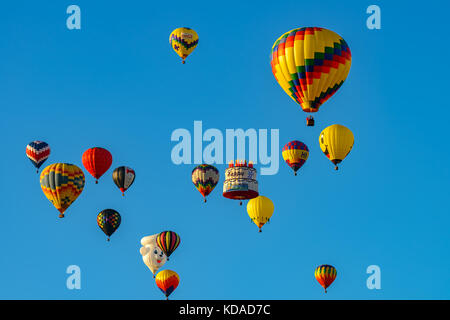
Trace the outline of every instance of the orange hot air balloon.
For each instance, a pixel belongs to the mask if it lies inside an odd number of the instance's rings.
[[[94,147],[89,149],[84,152],[82,158],[82,162],[87,171],[96,179],[96,184],[98,183],[98,179],[109,169],[112,163],[112,157],[111,153],[107,150],[103,148],[98,147]]]
[[[329,265],[321,265],[315,269],[315,278],[324,289],[326,294],[327,292],[327,288],[332,284],[335,279],[337,275],[337,271],[336,270],[333,266]]]
[[[180,281],[180,279],[178,275],[175,271],[169,270],[163,270],[157,274],[155,280],[156,284],[166,297],[167,301],[169,296],[178,286]]]

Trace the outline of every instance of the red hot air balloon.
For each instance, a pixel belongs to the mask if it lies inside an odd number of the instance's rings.
[[[82,162],[87,171],[96,179],[96,184],[98,183],[98,179],[109,169],[112,163],[112,157],[111,153],[107,150],[103,148],[98,147],[94,147],[89,149],[84,152],[82,158]]]

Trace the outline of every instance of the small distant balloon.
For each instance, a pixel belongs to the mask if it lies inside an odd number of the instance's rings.
[[[199,38],[197,34],[193,29],[185,27],[175,29],[170,35],[169,41],[173,49],[181,58],[184,65],[185,59],[192,53],[198,44]]]
[[[100,228],[107,236],[107,241],[110,241],[110,236],[117,230],[121,223],[121,217],[119,213],[115,210],[113,209],[105,209],[98,214],[97,219],[97,223]]]
[[[94,147],[87,150],[83,153],[82,157],[82,161],[83,165],[86,169],[96,180],[96,184],[98,183],[98,179],[109,169],[112,163],[112,157],[111,153],[107,150],[103,148],[98,147]]]
[[[39,169],[49,156],[50,154],[50,149],[49,145],[45,142],[36,140],[36,141],[31,142],[27,145],[26,150],[26,155],[37,169],[36,172],[39,173]]]
[[[219,172],[217,168],[211,165],[203,164],[198,166],[193,169],[191,177],[192,177],[192,181],[195,186],[204,198],[204,202],[206,202],[206,198],[213,190],[216,186],[218,182],[220,177]]]
[[[155,280],[156,284],[166,297],[166,301],[168,298],[178,286],[180,281],[180,279],[178,275],[175,271],[169,270],[163,270],[158,273]]]
[[[125,166],[122,166],[115,169],[114,168],[113,175],[113,180],[116,185],[120,190],[121,191],[123,196],[124,196],[124,192],[132,185],[135,179],[135,172],[134,170],[130,168]]]
[[[336,271],[335,267],[334,267],[330,265],[321,265],[315,269],[315,278],[324,289],[326,294],[327,292],[327,288],[332,284],[335,279],[337,275],[337,271]]]

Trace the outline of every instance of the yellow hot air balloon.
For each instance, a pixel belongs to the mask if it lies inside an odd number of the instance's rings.
[[[335,164],[335,170],[339,170],[337,165],[346,157],[351,150],[353,146],[354,142],[354,136],[352,132],[346,127],[338,124],[334,124],[326,128],[320,133],[319,140],[320,148],[333,164]]]
[[[274,205],[272,201],[268,198],[263,196],[259,196],[250,200],[247,205],[247,210],[248,214],[252,220],[258,227],[260,232],[263,225],[268,222],[272,215],[274,211]]]
[[[281,87],[292,99],[300,105],[304,112],[312,113],[318,111],[320,106],[326,101],[340,88],[347,77],[351,64],[351,53],[349,47],[343,38],[333,31],[316,27],[305,27],[291,30],[277,39],[272,48],[271,57],[272,72]],[[313,126],[315,120],[311,117],[307,117],[307,126]]]
[[[194,50],[198,44],[199,38],[196,32],[192,29],[185,27],[181,28],[177,28],[170,34],[169,41],[173,49],[182,59],[182,63],[184,64],[186,59]]]
[[[52,203],[60,213],[59,217],[63,219],[65,210],[74,202],[81,193],[85,184],[85,177],[83,171],[78,167],[76,165],[64,163],[56,163],[48,166],[41,172],[40,181],[41,187],[45,195]]]

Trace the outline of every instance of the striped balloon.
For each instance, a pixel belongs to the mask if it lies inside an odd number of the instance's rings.
[[[308,158],[309,154],[309,150],[307,146],[303,143],[299,141],[295,140],[288,143],[284,146],[282,150],[282,154],[283,158],[288,165],[294,170],[295,175],[297,175],[297,172],[303,165]]]
[[[343,84],[350,70],[351,62],[351,52],[345,40],[333,31],[316,27],[307,27],[292,30],[282,35],[273,45],[271,55],[272,72],[281,87],[292,99],[300,105],[304,112],[317,112],[320,106],[332,96]]]
[[[169,296],[178,286],[180,281],[180,279],[178,275],[175,271],[169,270],[163,270],[157,274],[155,280],[156,284],[166,297],[167,301]]]
[[[176,250],[180,243],[180,238],[178,234],[172,231],[164,231],[160,233],[159,234],[156,239],[158,247],[165,253],[169,261],[169,256]]]
[[[110,241],[110,236],[117,230],[120,225],[121,221],[121,217],[119,213],[116,211],[112,209],[105,209],[98,214],[97,219],[97,223],[98,225],[104,233],[108,236],[107,241]]]
[[[40,181],[41,187],[45,195],[52,203],[60,213],[59,217],[63,218],[66,210],[77,198],[81,193],[85,184],[85,177],[83,171],[78,167],[76,165],[64,163],[56,163],[48,166],[43,170],[40,176]]]
[[[332,284],[335,279],[337,275],[337,271],[336,270],[333,266],[329,265],[321,265],[315,269],[315,277],[316,279],[325,290],[325,293],[327,293],[327,288]]]
[[[45,142],[41,141],[33,141],[28,144],[26,148],[26,155],[37,169],[37,174],[39,171],[39,169],[49,156],[50,154],[50,149],[49,145]]]
[[[210,194],[217,184],[219,180],[220,175],[218,169],[211,165],[206,164],[202,164],[194,168],[192,172],[192,181],[195,186],[198,190],[204,197],[204,202],[206,202],[206,197]]]

